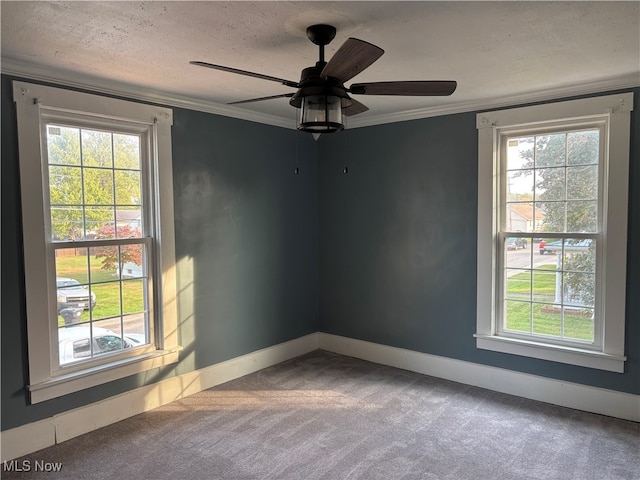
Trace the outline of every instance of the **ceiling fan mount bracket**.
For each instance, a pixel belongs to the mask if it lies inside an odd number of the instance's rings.
[[[315,45],[324,46],[328,44],[335,38],[336,34],[336,29],[334,26],[323,24],[310,25],[312,26],[307,27],[306,32],[307,36],[311,42],[315,44]]]

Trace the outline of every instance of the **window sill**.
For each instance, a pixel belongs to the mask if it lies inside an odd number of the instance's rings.
[[[624,373],[624,364],[626,356],[613,355],[590,350],[543,343],[497,336],[475,334],[477,348],[511,354],[575,365],[620,373]]]
[[[120,360],[94,367],[54,377],[44,382],[27,386],[32,404],[38,403],[99,385],[132,375],[178,362],[178,354],[182,347],[175,347],[124,360]]]

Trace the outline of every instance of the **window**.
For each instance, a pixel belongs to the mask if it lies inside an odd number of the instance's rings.
[[[35,403],[171,363],[176,362],[179,348],[176,335],[177,313],[175,302],[174,242],[172,205],[171,132],[172,111],[168,109],[14,81],[14,98],[17,110],[20,159],[25,265],[31,401]]]
[[[478,114],[479,149],[478,294],[477,344],[479,348],[619,372],[624,371],[624,346],[626,267],[626,241],[630,119],[633,97],[631,93]]]

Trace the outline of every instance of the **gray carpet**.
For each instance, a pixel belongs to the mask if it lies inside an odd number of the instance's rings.
[[[317,351],[219,386],[25,457],[19,461],[63,462],[60,473],[2,473],[2,479],[147,479],[151,480],[214,479],[276,479],[280,480],[343,479],[384,480],[407,479],[619,480],[640,478],[640,424],[541,403],[338,355]]]

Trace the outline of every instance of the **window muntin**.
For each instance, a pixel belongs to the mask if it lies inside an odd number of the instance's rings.
[[[500,193],[500,230],[497,237],[502,252],[497,307],[497,334],[523,339],[541,337],[547,342],[568,345],[578,343],[584,348],[599,348],[601,341],[601,314],[598,309],[596,264],[597,246],[601,237],[603,187],[600,180],[603,163],[604,126],[599,122],[560,130],[537,131],[540,127],[529,127],[534,133],[505,133],[499,137],[503,178]],[[519,252],[517,242],[526,245],[526,252]]]

